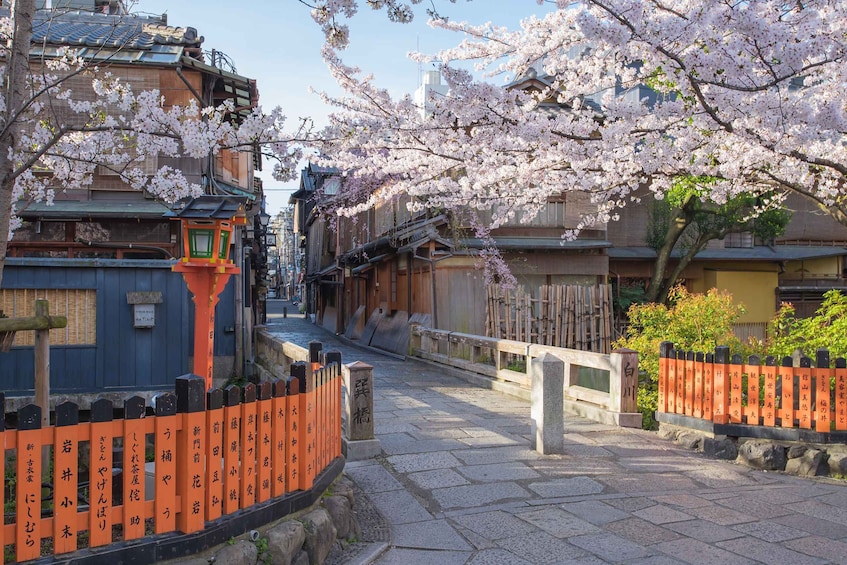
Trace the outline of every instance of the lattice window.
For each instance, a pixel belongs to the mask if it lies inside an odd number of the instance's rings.
[[[750,248],[754,247],[754,239],[751,232],[732,232],[727,234],[724,240],[724,248]]]
[[[96,341],[96,291],[92,289],[1,289],[0,293],[0,307],[7,317],[34,317],[34,307],[36,298],[42,298],[49,301],[50,315],[66,316],[68,321],[67,327],[49,330],[50,345],[94,345]],[[13,346],[30,346],[34,344],[34,331],[21,331],[16,333]]]

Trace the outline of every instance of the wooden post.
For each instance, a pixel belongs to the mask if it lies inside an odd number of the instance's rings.
[[[176,396],[171,393],[164,393],[154,397],[155,412],[156,416],[154,429],[155,457],[154,518],[155,533],[167,533],[175,530],[177,510],[176,503],[176,461],[177,457],[176,448],[177,422],[176,409]]]
[[[814,374],[816,388],[815,403],[815,430],[818,432],[827,433],[831,431],[831,390],[830,385],[832,377],[834,377],[834,370],[830,369],[830,355],[828,350],[824,349],[818,349],[816,353],[816,367]]]
[[[746,423],[749,425],[758,426],[760,422],[760,403],[759,399],[760,393],[760,379],[761,375],[760,360],[758,356],[752,355],[748,357],[748,362],[744,367],[743,372],[747,374],[748,379],[747,384],[747,405],[744,413],[746,416]]]
[[[17,563],[38,558],[41,551],[42,526],[41,515],[41,478],[42,474],[41,463],[41,425],[42,417],[40,407],[33,405],[27,405],[18,411],[19,419],[18,426],[16,474],[17,478],[16,507],[16,533],[15,546]]]
[[[145,522],[145,472],[144,468],[146,443],[145,427],[143,419],[145,412],[145,400],[138,395],[124,401],[123,464],[123,530],[124,540],[136,539],[144,536]]]
[[[305,368],[303,363],[294,363],[291,367],[292,375],[286,377],[286,387],[289,411],[287,417],[287,459],[286,463],[287,473],[287,484],[289,493],[301,489],[300,456],[302,452],[300,440],[301,436],[300,430],[302,422],[300,407],[300,390],[301,382],[299,378],[293,374],[298,366]]]
[[[794,394],[794,376],[793,359],[789,356],[784,356],[778,371],[782,389],[781,404],[781,426],[784,428],[793,428],[795,415],[794,404],[795,395]]]
[[[176,478],[177,496],[180,501],[179,513],[177,517],[177,529],[186,534],[202,530],[204,526],[205,511],[204,488],[204,471],[203,448],[205,437],[205,406],[206,380],[196,375],[184,375],[176,379],[177,412],[181,428],[177,435],[177,474]]]
[[[225,425],[223,403],[223,391],[217,388],[207,392],[207,406],[206,415],[207,427],[206,450],[207,455],[206,472],[206,521],[213,521],[222,516],[224,495],[223,484],[223,455],[224,451],[223,432]]]
[[[231,514],[239,509],[239,485],[240,466],[239,457],[240,449],[239,432],[241,419],[240,400],[240,388],[231,384],[224,391],[224,438],[223,442],[224,448],[224,499],[223,510],[224,514]]]
[[[258,426],[258,455],[257,459],[258,471],[258,483],[257,502],[263,502],[272,498],[272,423],[273,405],[272,386],[270,382],[266,381],[259,384],[257,388]]]
[[[776,384],[777,374],[776,361],[773,356],[768,356],[765,361],[764,374],[764,402],[762,415],[763,419],[763,425],[771,427],[775,427],[776,415]]]
[[[658,401],[657,412],[667,412],[668,402],[668,383],[671,359],[673,350],[673,342],[665,341],[660,344],[660,350],[658,386]]]
[[[273,480],[272,497],[280,497],[287,492],[286,481],[286,447],[287,429],[286,418],[288,410],[285,381],[281,379],[273,380],[273,408],[272,439],[273,448],[272,457]]]
[[[42,409],[42,427],[48,427],[50,415],[49,403],[50,387],[49,330],[49,327],[35,330],[34,343],[35,365],[35,403]],[[49,305],[47,300],[37,299],[35,303],[35,317],[49,317]]]
[[[256,500],[257,468],[256,462],[257,454],[257,419],[256,386],[252,383],[247,383],[243,390],[241,409],[241,458],[240,479],[241,483],[240,496],[241,500],[240,508],[247,508],[255,504]]]
[[[708,421],[712,421],[713,413],[714,389],[714,364],[715,362],[714,353],[707,353],[705,357],[703,375],[703,407],[702,418]]]
[[[847,360],[839,357],[835,362],[835,410],[834,415],[835,429],[839,431],[847,430]]]
[[[111,543],[113,519],[112,512],[113,431],[112,425],[113,415],[113,403],[107,399],[100,399],[91,404],[90,429],[90,451],[89,478],[90,482],[89,493],[90,506],[89,515],[89,547],[95,547]]]
[[[800,366],[798,373],[799,378],[798,397],[798,409],[799,427],[805,429],[811,429],[812,425],[812,379],[811,358],[805,357],[801,357]]]
[[[78,406],[71,402],[63,402],[56,407],[56,417],[54,457],[54,514],[53,527],[54,553],[59,554],[77,551],[78,517],[78,467],[79,413]]]
[[[728,376],[729,348],[725,346],[718,346],[715,350],[714,358],[713,389],[713,422],[720,424],[726,424],[729,420],[729,380]]]

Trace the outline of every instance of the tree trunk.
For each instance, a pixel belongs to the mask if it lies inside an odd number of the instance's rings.
[[[8,63],[6,69],[6,82],[2,90],[6,105],[0,137],[0,284],[2,284],[2,276],[8,247],[13,188],[16,180],[15,163],[10,159],[9,150],[16,145],[20,129],[16,122],[29,97],[27,91],[29,71],[29,55],[33,21],[35,10],[35,0],[11,0],[11,16],[13,20],[13,36],[8,55]]]
[[[645,293],[645,299],[649,302],[655,302],[659,301],[659,296],[665,284],[665,276],[670,260],[671,253],[685,230],[689,224],[689,220],[688,216],[683,208],[677,210],[673,218],[668,227],[663,244],[657,251],[657,256],[654,264],[652,277]]]

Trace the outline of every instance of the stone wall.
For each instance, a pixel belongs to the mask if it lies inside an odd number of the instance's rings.
[[[322,565],[326,563],[331,553],[337,553],[361,537],[361,529],[354,511],[354,496],[353,483],[342,475],[327,491],[318,503],[310,509],[286,517],[259,530],[253,530],[201,555],[190,558],[166,562],[175,565],[206,565],[213,563],[232,565],[259,565],[269,563],[276,565]]]
[[[817,444],[759,439],[737,438],[726,436],[717,436],[663,423],[660,427],[659,434],[689,449],[698,451],[715,458],[732,460],[753,468],[771,471],[779,471],[799,476],[827,476],[839,479],[847,479],[847,444]]]

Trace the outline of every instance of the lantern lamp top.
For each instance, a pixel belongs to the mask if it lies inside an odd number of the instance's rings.
[[[175,219],[202,219],[225,220],[231,221],[236,224],[243,225],[246,221],[245,206],[248,199],[241,197],[204,195],[195,198],[188,202],[181,210],[168,212],[164,215]]]

